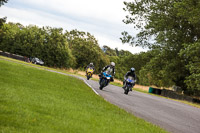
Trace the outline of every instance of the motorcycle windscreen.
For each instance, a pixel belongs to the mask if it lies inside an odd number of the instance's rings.
[[[105,72],[103,72],[104,76],[107,77],[111,77],[113,76]]]
[[[134,83],[134,78],[132,76],[128,76],[127,81],[131,83]]]

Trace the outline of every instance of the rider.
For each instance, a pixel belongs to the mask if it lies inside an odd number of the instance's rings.
[[[115,63],[113,62],[111,62],[110,65],[105,66],[102,71],[103,72],[107,72],[108,74],[113,75],[110,80],[110,81],[114,81],[113,77],[115,74]],[[101,73],[99,76],[101,77],[103,73]]]
[[[86,67],[86,76],[87,74],[87,70],[88,68],[93,69],[93,73],[95,70],[95,68],[92,62]]]
[[[133,77],[135,81],[133,85],[134,87],[136,80],[135,68],[132,67],[129,72],[128,71],[124,77],[123,86],[122,88],[125,89],[126,85],[126,80],[128,77],[129,76]],[[132,89],[131,90],[132,92]]]

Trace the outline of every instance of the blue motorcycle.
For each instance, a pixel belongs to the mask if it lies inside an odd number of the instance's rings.
[[[107,86],[112,78],[112,75],[109,74],[105,72],[103,72],[100,78],[99,84],[100,84],[99,90],[100,89],[101,90],[106,86]]]
[[[126,80],[125,83],[126,85],[124,90],[124,94],[126,94],[127,95],[129,91],[131,91],[133,87],[135,84],[135,79],[134,81],[133,77],[129,76]]]

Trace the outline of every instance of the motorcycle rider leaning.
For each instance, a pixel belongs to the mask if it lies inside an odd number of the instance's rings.
[[[132,67],[130,70],[131,71],[128,71],[124,77],[123,86],[122,88],[125,89],[126,85],[126,80],[128,77],[129,76],[133,77],[135,81],[133,85],[134,87],[136,80],[135,68]],[[132,92],[132,89],[131,90]]]
[[[109,73],[108,74],[112,75],[111,79],[110,80],[110,81],[114,81],[113,77],[115,74],[115,63],[113,62],[111,62],[111,64],[104,67],[100,75],[99,76],[101,79],[103,72]],[[101,82],[101,81],[100,80],[100,82]]]
[[[87,74],[87,69],[89,68],[93,69],[93,73],[95,70],[95,68],[92,62],[86,67],[86,76]]]

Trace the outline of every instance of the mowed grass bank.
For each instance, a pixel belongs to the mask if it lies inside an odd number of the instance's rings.
[[[32,67],[5,61],[0,59],[0,132],[20,132],[18,133],[28,132],[37,133],[35,132],[46,133],[58,132],[69,133],[75,133],[92,132],[98,133],[107,132],[120,133],[124,132],[147,133],[166,132],[166,131],[141,119],[137,118],[123,110],[107,102],[102,97],[98,96],[80,80],[74,78],[59,74],[37,69]]]

